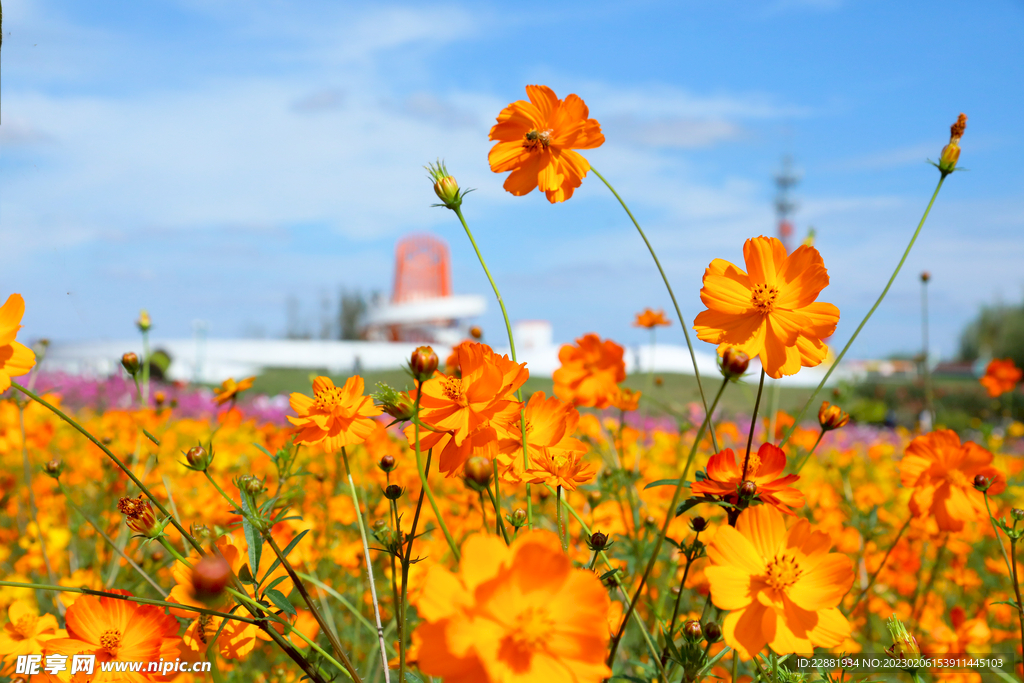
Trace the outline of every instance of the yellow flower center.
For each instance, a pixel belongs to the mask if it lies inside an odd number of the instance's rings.
[[[332,388],[316,393],[315,394],[315,405],[321,410],[329,412],[341,404],[342,400],[341,389],[337,387]]]
[[[458,401],[462,395],[462,384],[461,379],[453,377],[446,377],[442,383],[442,388],[444,393],[447,398],[453,401]]]
[[[112,629],[103,633],[100,637],[100,644],[105,650],[111,654],[116,654],[116,650],[120,645],[122,636],[119,630]]]
[[[752,286],[751,297],[752,305],[762,313],[768,313],[772,311],[774,307],[776,298],[779,292],[778,287],[764,284],[756,284]]]
[[[946,472],[946,479],[951,485],[962,488],[966,488],[973,486],[968,481],[967,477],[961,470],[955,469],[951,469]]]
[[[552,130],[548,129],[543,131],[532,129],[525,136],[523,146],[529,150],[533,150],[540,146],[547,148],[551,142],[551,136]]]
[[[546,609],[529,606],[517,615],[508,629],[506,637],[502,641],[499,651],[499,656],[513,671],[520,673],[529,669],[531,658],[534,653],[545,648],[547,643],[554,634],[556,624]]]
[[[783,553],[772,558],[767,564],[766,582],[771,587],[777,590],[783,590],[796,582],[800,576],[802,572],[795,558],[788,554]]]
[[[14,625],[14,628],[17,633],[26,638],[30,637],[33,634],[38,617],[30,614],[23,615]]]

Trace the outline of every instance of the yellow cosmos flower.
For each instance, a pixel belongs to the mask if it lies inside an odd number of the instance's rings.
[[[746,510],[740,515],[736,528],[723,526],[708,547],[709,566],[705,571],[714,605],[730,612],[723,624],[723,633],[727,644],[737,650],[743,659],[750,659],[768,645],[778,654],[813,652],[814,647],[832,647],[844,641],[852,628],[837,606],[854,581],[852,562],[848,556],[828,552],[832,542],[828,534],[811,530],[809,522],[803,518],[787,531],[782,513],[770,506],[757,506]]]
[[[336,387],[328,377],[320,376],[313,381],[313,398],[297,393],[291,393],[290,406],[297,413],[297,417],[288,416],[288,420],[297,427],[297,443],[316,444],[321,442],[328,451],[336,451],[346,446],[362,443],[375,430],[375,423],[372,418],[381,414],[382,410],[374,405],[371,398],[363,395],[364,387],[363,377],[351,376],[343,387]]]
[[[694,327],[700,340],[718,344],[719,356],[732,345],[752,358],[758,355],[768,376],[776,379],[797,373],[801,367],[816,367],[827,357],[828,349],[823,340],[833,334],[839,319],[839,309],[832,304],[816,301],[818,295],[830,282],[820,254],[813,247],[801,246],[788,256],[781,240],[762,236],[746,240],[743,250],[747,272],[722,259],[714,259],[706,270],[700,295],[708,309],[696,315]]]
[[[24,314],[25,307],[23,297],[19,294],[11,294],[4,305],[0,309],[0,392],[6,391],[11,385],[11,378],[27,374],[35,366],[35,355],[33,351],[15,340],[17,333],[21,328],[21,320]]]

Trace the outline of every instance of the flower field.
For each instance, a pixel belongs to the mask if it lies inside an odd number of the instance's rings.
[[[650,419],[642,391],[627,389],[623,346],[585,331],[561,349],[551,395],[521,391],[531,371],[516,359],[510,325],[508,357],[471,338],[443,359],[425,345],[411,354],[405,386],[369,386],[357,375],[341,384],[320,376],[288,402],[248,398],[254,378],[229,379],[212,396],[150,380],[150,358],[124,354],[122,376],[94,382],[45,374],[45,345],[34,351],[18,341],[25,302],[11,293],[0,313],[0,620],[0,679],[15,681],[422,681],[517,683],[626,681],[979,680],[1019,680],[1024,629],[1016,546],[1024,532],[1021,447],[1024,425],[1009,418],[963,435],[940,425],[924,433],[855,424],[831,387],[790,416],[770,408],[763,383],[821,365],[835,367],[870,319],[847,321],[827,298],[828,266],[811,243],[789,252],[779,239],[753,236],[708,265],[701,290],[677,293],[702,302],[705,309],[689,322],[676,310],[638,312],[634,325],[648,329],[682,324],[688,345],[699,340],[717,345],[721,374],[698,376],[701,400],[674,418]],[[569,200],[584,181],[608,183],[577,150],[598,148],[605,138],[581,97],[528,85],[527,97],[502,109],[491,132],[490,167],[516,197],[538,190],[553,204]],[[463,212],[471,202],[443,163],[428,167],[439,204],[464,226],[508,323],[503,301]],[[902,257],[911,251],[942,186],[957,168],[967,117],[961,113],[937,162],[938,185]],[[1010,405],[1022,377],[1011,361],[996,359],[981,382],[989,396]],[[726,414],[718,404],[744,374],[759,383],[752,414]],[[841,323],[857,330],[844,349],[830,349],[827,341]],[[137,324],[147,347],[151,321],[144,311]],[[903,263],[881,284],[880,304]]]

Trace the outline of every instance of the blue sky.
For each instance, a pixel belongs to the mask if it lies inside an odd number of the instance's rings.
[[[288,297],[296,297],[314,330],[322,295],[334,298],[340,288],[390,291],[394,242],[409,231],[429,231],[450,241],[456,292],[489,294],[487,283],[452,213],[438,208],[421,166],[441,156],[464,187],[475,187],[464,208],[514,319],[550,319],[558,342],[592,331],[632,345],[646,338],[629,323],[642,307],[671,308],[644,244],[605,188],[591,175],[570,201],[553,207],[539,193],[512,198],[487,166],[488,130],[498,112],[533,82],[582,96],[604,129],[607,144],[585,154],[627,199],[661,256],[689,323],[701,308],[698,296],[703,269],[716,256],[740,263],[743,239],[774,232],[772,176],[790,153],[803,177],[796,191],[798,234],[813,224],[832,283],[821,295],[843,311],[835,342],[843,343],[877,296],[918,220],[938,177],[926,158],[936,158],[959,111],[970,116],[960,163],[971,171],[949,177],[921,238],[887,299],[855,345],[852,356],[869,357],[919,348],[919,272],[931,271],[932,341],[943,355],[954,354],[959,331],[983,302],[1021,301],[1024,257],[1024,2],[1007,0],[983,3],[798,0],[679,2],[366,3],[200,0],[95,3],[5,2],[0,137],[0,231],[6,254],[0,293],[21,292],[27,301],[24,338],[80,339],[129,337],[139,308],[149,307],[159,337],[189,337],[193,319],[209,320],[211,336],[282,335]],[[503,338],[496,304],[481,321],[493,344]],[[660,333],[663,341],[682,343],[679,327]]]

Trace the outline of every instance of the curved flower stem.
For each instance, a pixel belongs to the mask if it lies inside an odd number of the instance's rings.
[[[798,474],[810,459],[821,441],[826,431],[824,428],[822,428],[815,443],[805,457],[801,461],[798,466],[793,469],[793,474]]]
[[[630,615],[634,612],[637,603],[657,559],[671,523],[676,515],[676,508],[690,468],[704,434],[710,422],[710,418],[720,399],[728,382],[728,378],[724,378],[720,387],[710,408],[697,433],[685,466],[678,480],[672,500],[666,512],[666,518],[640,582],[629,604],[618,632],[612,640],[609,655],[606,661],[609,667],[613,661]],[[656,654],[655,658],[660,664],[660,657]]]
[[[496,535],[501,534],[507,545],[511,543],[511,539],[508,538],[507,530],[499,512],[499,515],[496,524]],[[495,496],[488,486],[487,492],[492,502],[492,506],[494,506],[496,510],[500,510],[500,505],[495,502]]]
[[[1015,547],[1017,540],[1012,534],[1010,540],[1011,549],[1010,553],[1012,564],[1012,577],[1014,590],[1016,598],[1018,616],[1020,625],[1022,647],[1024,647],[1024,603],[1022,603],[1020,587],[1018,577],[1016,553]]]
[[[499,483],[499,476],[496,458],[492,458],[492,462],[494,489],[493,494],[488,486],[487,491],[490,498],[496,514],[496,534],[500,533],[505,540],[506,544],[510,543],[502,518],[501,509],[501,501]]]
[[[560,484],[556,486],[556,521],[559,540],[564,554],[568,552],[567,545],[567,540],[562,521],[562,487]]]
[[[143,354],[143,360],[142,373],[143,379],[142,384],[143,388],[142,395],[142,408],[148,407],[148,401],[150,386],[150,373],[151,359],[148,330],[142,330]]]
[[[420,399],[422,391],[422,381],[417,386],[417,396],[414,403],[414,413],[417,418],[414,423],[415,439],[415,451],[418,473],[421,481],[422,491],[426,492],[429,502],[457,562],[461,560],[461,554],[444,520],[428,482],[427,473],[422,464],[422,454],[420,444],[420,425],[418,420]]]
[[[409,571],[412,563],[412,548],[416,535],[416,531],[424,500],[425,486],[422,486],[417,503],[405,553],[402,563],[402,583],[400,601],[402,619],[404,623],[407,607]],[[399,673],[399,681],[405,681],[406,652],[405,637],[406,631],[403,624],[402,635],[399,639],[399,656],[400,660]],[[425,472],[428,474],[432,454],[432,450],[428,451]],[[419,450],[418,433],[416,443],[417,453]]]
[[[501,294],[487,266],[464,217],[459,206],[452,207],[452,209],[460,220],[494,292],[503,316],[509,340],[512,361],[517,364],[517,359],[512,328]],[[522,406],[520,412],[520,422],[523,450],[524,472],[530,468],[526,430],[525,406]],[[526,483],[526,491],[528,528],[533,529],[533,515],[531,489],[531,483]],[[522,402],[522,393],[521,389],[516,392],[518,401]]]
[[[696,532],[693,549],[686,553],[686,564],[682,578],[679,585],[679,591],[676,596],[673,612],[667,631],[665,633],[666,641],[666,645],[661,655],[662,663],[665,664],[669,653],[668,643],[673,639],[673,635],[679,612],[682,594],[688,574],[694,560],[700,554],[700,550],[696,546],[696,542],[699,537],[700,532]]]
[[[0,587],[28,588],[33,589],[75,593],[100,597],[106,597],[141,604],[194,612],[254,624],[260,623],[256,620],[247,618],[238,615],[186,604],[117,593],[82,587],[73,587],[57,585],[15,582],[0,580]]]
[[[151,501],[156,508],[166,517],[170,518],[170,522],[200,555],[205,554],[201,546],[191,535],[171,514],[159,501],[138,477],[115,455],[100,441],[90,433],[75,420],[30,390],[12,381],[11,386],[28,396],[48,409],[82,434],[114,461],[117,466],[128,476]]]
[[[860,323],[853,334],[827,371],[819,384],[796,416],[785,437],[779,445],[780,449],[788,442],[809,407],[819,392],[825,385],[832,373],[839,364],[869,319],[884,299],[900,271],[923,227],[946,177],[943,173],[938,183],[920,221],[892,275],[877,300]]]
[[[58,478],[57,482],[59,489],[65,496],[65,500],[71,508],[77,512],[96,532],[111,547],[163,597],[167,597],[168,593],[139,565],[119,548],[114,540],[109,537],[72,499],[69,492],[62,482]]]
[[[652,659],[655,663],[663,679],[668,680],[666,672],[658,655],[656,646],[646,626],[635,611],[631,614],[640,629]],[[592,534],[591,529],[570,504],[564,503],[566,510],[578,521],[587,537]],[[609,569],[615,569],[604,550],[595,553],[595,560],[591,562],[591,569],[598,555]],[[623,599],[628,598],[620,583],[618,586],[619,592]],[[552,490],[550,486],[545,484],[549,492]],[[628,615],[623,617],[623,622],[628,619]]]
[[[756,399],[749,432],[742,472],[742,480],[746,479],[753,437],[756,425],[766,372],[762,366]]]
[[[688,330],[668,279],[653,248],[641,227],[624,201],[613,187],[592,165],[589,169],[605,184],[619,202],[633,223],[647,247],[659,271],[671,299],[684,334],[691,358],[696,379],[703,406],[707,413],[708,405],[703,387],[700,373],[698,368],[694,349]],[[716,453],[719,449],[715,437],[714,429],[711,429],[712,442]]]
[[[900,529],[897,535],[890,545],[882,561],[856,599],[847,614],[852,616],[860,602],[866,595],[874,583],[881,571],[884,567],[890,555],[902,537],[903,534],[910,524],[912,517],[909,517]]]
[[[379,606],[375,586],[371,555],[370,555],[365,527],[356,489],[347,457],[347,449],[343,446],[341,451],[350,489],[350,493],[355,509],[362,542],[378,637],[384,675],[385,683],[390,683],[390,678]],[[318,620],[322,629],[327,630],[319,614],[297,576],[292,577],[314,615]],[[290,574],[294,573],[283,554],[277,549],[276,544],[271,536],[267,534],[268,540],[280,559],[282,564]],[[350,663],[340,649],[340,642],[336,648],[348,666]],[[351,672],[355,680],[360,680],[353,667]],[[336,636],[328,632],[333,644],[337,641]]]
[[[1010,557],[1007,553],[1006,546],[1002,545],[1002,537],[999,536],[999,530],[995,523],[995,517],[992,516],[992,509],[988,504],[988,492],[983,492],[982,495],[985,500],[985,511],[988,512],[988,519],[992,524],[992,532],[995,533],[995,541],[999,546],[999,550],[1002,554],[1002,558],[1007,562],[1007,571],[1013,574],[1013,568],[1010,564]]]

